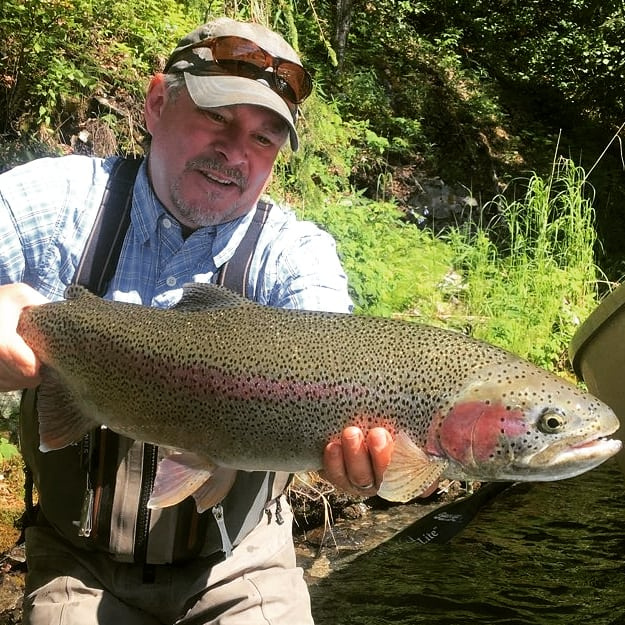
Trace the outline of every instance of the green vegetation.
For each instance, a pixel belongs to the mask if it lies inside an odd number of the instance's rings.
[[[200,12],[173,0],[104,1],[98,0],[0,0],[0,39],[6,64],[0,73],[0,128],[5,136],[19,139],[16,147],[27,150],[26,156],[36,156],[47,151],[56,151],[56,142],[68,144],[80,121],[93,115],[109,116],[106,120],[115,134],[122,151],[136,150],[136,130],[142,126],[141,110],[132,108],[133,101],[141,102],[149,76],[160,67],[172,42],[197,24]],[[21,160],[11,149],[16,145],[9,141],[0,153],[4,161]],[[95,98],[111,103],[113,107],[100,106]]]
[[[596,237],[593,206],[585,196],[586,177],[584,171],[568,159],[555,161],[552,175],[546,180],[533,175],[528,184],[523,198],[511,201],[502,196],[494,200],[498,208],[497,227],[453,229],[446,238],[455,252],[454,265],[466,277],[457,295],[475,320],[471,325],[475,336],[503,346],[548,368],[563,368],[566,348],[576,328],[596,304],[596,269],[593,251]],[[493,233],[503,230],[503,245],[493,241]]]
[[[0,465],[3,461],[8,460],[18,453],[17,443],[18,439],[17,428],[19,412],[19,395],[16,393],[0,393]]]
[[[17,447],[7,439],[1,436],[0,441],[0,462],[7,460],[19,453]]]
[[[398,208],[390,203],[369,201],[356,193],[327,203],[322,207],[305,211],[304,216],[323,226],[332,233],[337,241],[339,252],[350,281],[351,291],[359,312],[383,316],[418,306],[422,318],[433,319],[436,314],[436,302],[441,298],[436,289],[450,268],[452,257],[450,248],[426,232],[421,231],[415,226],[404,222]]]
[[[555,161],[552,175],[546,181],[536,175],[520,187],[526,191],[522,199],[510,201],[503,194],[492,201],[498,210],[494,222],[453,228],[440,238],[405,222],[394,204],[367,200],[357,193],[303,211],[305,216],[321,224],[333,234],[347,272],[358,311],[369,314],[386,315],[401,312],[405,317],[461,330],[508,349],[550,369],[566,369],[566,348],[577,327],[596,305],[597,270],[593,253],[596,237],[592,204],[586,197],[585,172],[568,159]]]

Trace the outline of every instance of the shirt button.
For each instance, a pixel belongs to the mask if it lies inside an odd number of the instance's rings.
[[[165,217],[162,221],[162,224],[164,228],[169,229],[172,227],[172,223],[170,219]]]
[[[170,287],[172,287],[176,285],[177,281],[175,277],[173,276],[169,276],[166,280],[166,284]]]

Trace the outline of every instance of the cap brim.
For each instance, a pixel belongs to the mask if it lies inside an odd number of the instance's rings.
[[[261,82],[239,76],[199,75],[184,72],[185,80],[190,97],[199,108],[209,108],[241,104],[248,104],[260,106],[273,111],[282,117],[288,126],[289,130],[291,150],[297,151],[299,142],[292,114],[284,100],[272,90]]]

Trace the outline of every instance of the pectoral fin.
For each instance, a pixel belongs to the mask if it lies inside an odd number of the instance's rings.
[[[396,437],[391,462],[384,474],[383,481],[378,492],[379,496],[390,501],[406,502],[418,496],[424,492],[440,478],[448,464],[446,460],[430,457],[410,439],[405,433],[400,431]]]
[[[148,503],[149,508],[162,508],[177,504],[187,497],[192,495],[195,499],[198,512],[202,512],[220,502],[226,496],[233,484],[236,476],[236,470],[216,466],[198,455],[188,452],[181,453],[175,452],[160,461],[158,466],[152,493]]]
[[[45,367],[41,371],[42,378],[37,397],[37,408],[39,421],[40,451],[46,452],[63,448],[81,439],[85,434],[94,429],[97,425],[95,421],[84,416],[79,408],[75,399],[71,393],[62,383],[52,369]]]

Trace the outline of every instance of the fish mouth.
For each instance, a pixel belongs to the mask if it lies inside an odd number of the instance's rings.
[[[591,459],[595,457],[606,459],[616,454],[622,447],[622,442],[617,439],[612,439],[603,437],[599,437],[584,441],[570,446],[568,453],[577,458],[581,459],[586,458]],[[567,451],[562,452],[566,455]]]
[[[571,446],[567,452],[578,458],[586,457],[591,458],[595,456],[607,459],[620,451],[623,444],[621,441],[615,438],[607,438],[603,437],[598,438],[594,438]],[[563,453],[566,454],[565,450]]]
[[[548,481],[573,477],[581,474],[598,466],[620,451],[623,445],[620,440],[601,436],[599,437],[587,438],[573,443],[569,440],[564,440],[555,446],[550,446],[527,458],[523,464],[523,468],[533,475],[535,479]]]

